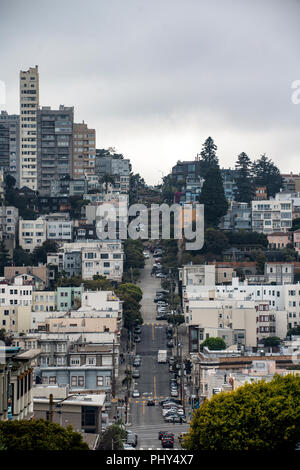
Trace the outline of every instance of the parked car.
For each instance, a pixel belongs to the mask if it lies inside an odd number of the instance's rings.
[[[141,341],[140,336],[136,335],[135,337],[134,335],[134,340],[136,343]]]
[[[135,447],[130,445],[126,443],[123,443],[123,450],[136,450]]]
[[[140,378],[140,371],[138,369],[134,369],[136,370],[133,370],[132,375],[133,378]]]
[[[167,347],[171,348],[174,347],[174,341],[173,340],[169,340],[167,343]]]
[[[138,359],[134,359],[133,364],[134,367],[140,367],[141,363],[142,362]]]
[[[135,398],[140,396],[140,395],[139,391],[135,389],[132,393],[132,397],[134,397]]]
[[[131,431],[127,430],[127,444],[132,445],[130,446],[136,447],[137,445],[138,439],[137,434]]]

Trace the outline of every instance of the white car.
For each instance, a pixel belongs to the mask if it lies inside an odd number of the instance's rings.
[[[135,447],[132,446],[126,443],[123,443],[123,450],[136,450]]]
[[[132,397],[136,398],[134,397],[139,397],[140,396],[140,392],[138,390],[134,390],[132,394]]]

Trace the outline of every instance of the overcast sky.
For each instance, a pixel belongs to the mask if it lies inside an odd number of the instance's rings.
[[[243,151],[254,161],[264,153],[278,165],[282,172],[300,172],[300,104],[292,104],[292,82],[300,79],[300,2],[296,0],[106,0],[25,0],[0,0],[0,79],[6,84],[6,104],[0,108],[12,113],[19,113],[19,71],[38,64],[40,75],[40,106],[51,106],[54,110],[61,104],[75,107],[75,122],[84,121],[97,132],[97,148],[115,147],[117,151],[130,158],[135,172],[139,172],[149,184],[157,184],[179,160],[193,160],[207,137],[211,136],[217,146],[221,167],[234,167],[237,155]]]

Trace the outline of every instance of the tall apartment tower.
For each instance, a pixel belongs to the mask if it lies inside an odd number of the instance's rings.
[[[89,129],[86,123],[74,123],[73,128],[73,171],[72,173],[73,179],[81,179],[85,177],[89,179],[95,176],[96,143],[96,133],[95,129]]]
[[[38,171],[38,189],[40,194],[44,196],[50,196],[51,190],[51,186],[62,178],[72,176],[72,140],[73,124],[74,108],[60,105],[58,110],[51,110],[51,107],[43,107],[37,111],[38,135],[38,161],[37,165]]]
[[[8,173],[16,179],[16,187],[19,183],[19,146],[20,142],[19,129],[19,115],[10,115],[5,111],[1,111],[0,118],[0,168],[6,173]]]
[[[39,106],[39,80],[38,65],[34,68],[30,68],[26,71],[20,71],[20,166],[20,187],[26,186],[32,190],[37,190],[37,113]]]

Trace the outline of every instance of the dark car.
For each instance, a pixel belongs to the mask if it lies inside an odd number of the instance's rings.
[[[167,432],[169,431],[159,431],[158,438],[160,441],[162,438],[163,437],[167,437],[174,440],[174,434],[172,433]]]
[[[136,342],[140,342],[141,341],[140,336],[136,336],[138,335],[134,336],[134,341]]]
[[[162,438],[161,440],[162,444],[162,448],[173,448],[174,446],[174,441],[168,438]]]
[[[148,399],[147,402],[147,406],[155,406],[155,400],[153,399]]]
[[[172,348],[174,345],[174,341],[173,340],[169,340],[167,343],[167,347]]]
[[[141,332],[141,326],[136,326],[134,329],[134,333],[136,334],[140,334]]]

